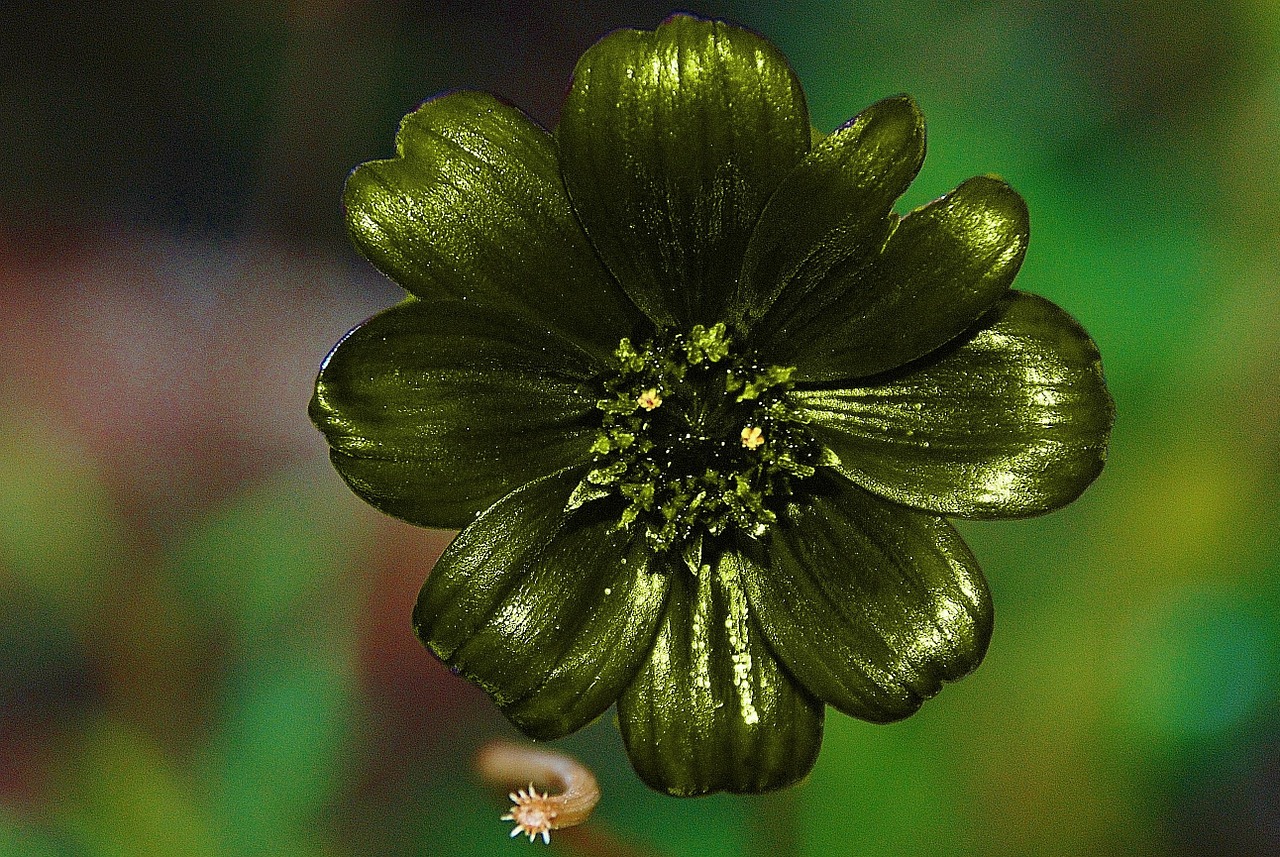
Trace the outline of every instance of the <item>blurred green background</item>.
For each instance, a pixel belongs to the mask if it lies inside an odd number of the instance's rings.
[[[388,153],[399,116],[443,88],[494,90],[551,126],[577,54],[614,26],[652,27],[672,9],[651,3],[344,2],[339,0],[102,3],[27,3],[8,13],[0,43],[0,822],[0,857],[507,855],[543,847],[507,839],[499,801],[472,781],[469,756],[488,737],[513,734],[481,693],[451,676],[413,640],[407,617],[418,586],[447,538],[381,518],[346,492],[304,414],[315,367],[340,334],[399,294],[344,244],[338,198],[347,169]],[[963,526],[990,579],[998,623],[985,665],[902,724],[877,727],[832,714],[812,778],[784,795],[678,801],[647,792],[629,771],[610,717],[562,744],[595,767],[606,793],[592,825],[647,855],[1259,855],[1280,853],[1280,297],[1280,5],[1270,0],[921,2],[696,3],[692,8],[761,30],[789,55],[805,83],[815,124],[827,131],[883,95],[912,92],[929,120],[929,158],[903,209],[937,196],[973,174],[998,172],[1028,199],[1034,236],[1018,285],[1067,306],[1098,339],[1119,413],[1107,471],[1078,503],[1045,519]],[[619,853],[560,839],[553,854]]]

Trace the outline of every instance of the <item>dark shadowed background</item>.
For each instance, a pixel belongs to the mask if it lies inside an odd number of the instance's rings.
[[[400,294],[346,246],[338,201],[345,174],[358,161],[389,156],[398,119],[427,97],[450,87],[493,90],[552,126],[576,56],[612,27],[654,27],[672,8],[658,4],[439,2],[162,2],[23,3],[0,31],[0,857],[479,855],[524,853],[536,846],[507,839],[499,802],[472,782],[469,754],[485,738],[513,733],[480,692],[451,676],[414,641],[407,619],[415,592],[447,538],[378,517],[344,489],[305,413],[320,358],[347,329]],[[1028,199],[1034,237],[1018,284],[1067,306],[1098,339],[1119,412],[1107,471],[1079,503],[1044,519],[962,527],[987,571],[997,606],[997,628],[985,665],[902,724],[878,727],[831,714],[823,753],[810,780],[779,797],[673,800],[648,792],[628,769],[611,716],[562,744],[596,767],[605,792],[596,823],[651,855],[1257,855],[1280,852],[1280,195],[1280,6],[1269,0],[1134,0],[1130,2],[729,2],[685,7],[757,28],[784,49],[805,83],[815,125],[828,131],[883,95],[912,92],[929,120],[929,156],[904,211],[979,173],[998,172]]]

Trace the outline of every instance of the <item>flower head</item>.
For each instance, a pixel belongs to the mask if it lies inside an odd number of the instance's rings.
[[[992,603],[976,561],[944,516],[991,518],[1033,515],[1068,504],[1101,472],[1113,411],[1093,341],[1064,311],[1042,298],[1010,290],[1029,238],[1026,204],[1002,180],[981,176],[901,218],[892,209],[924,159],[924,121],[910,97],[886,98],[825,137],[811,129],[802,91],[785,59],[761,37],[723,23],[676,15],[653,32],[617,31],[580,59],[558,128],[549,134],[516,109],[482,93],[454,92],[429,101],[403,121],[394,159],[361,165],[348,181],[344,205],[358,249],[409,292],[408,299],[357,327],[331,352],[318,377],[311,415],[331,443],[333,464],[358,494],[382,510],[420,525],[461,529],[423,587],[413,618],[419,638],[439,657],[490,693],[507,717],[532,738],[551,739],[583,727],[616,702],[623,741],[643,780],[672,794],[769,790],[802,778],[817,757],[825,706],[874,722],[899,719],[981,662],[991,633]]]
[[[550,831],[554,828],[558,813],[550,801],[550,795],[546,793],[539,793],[531,782],[527,790],[522,789],[507,795],[513,804],[512,809],[500,819],[515,822],[509,837],[513,838],[522,834],[527,835],[530,842],[540,835],[545,845],[550,843]]]

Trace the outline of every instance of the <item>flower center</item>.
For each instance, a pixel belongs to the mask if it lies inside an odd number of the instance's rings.
[[[710,328],[695,326],[690,333],[661,336],[639,347],[623,338],[615,353],[619,368],[602,383],[605,394],[596,404],[603,413],[602,426],[592,448],[592,467],[567,503],[571,509],[600,498],[619,497],[623,502],[617,529],[642,528],[652,548],[661,551],[679,549],[700,554],[703,536],[718,536],[732,528],[755,538],[764,534],[797,481],[812,475],[817,466],[829,464],[827,451],[808,433],[803,416],[785,397],[794,367],[765,366],[735,352],[723,322]],[[698,560],[685,556],[695,568]]]

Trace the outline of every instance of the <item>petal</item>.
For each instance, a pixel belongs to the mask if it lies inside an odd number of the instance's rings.
[[[438,561],[421,592],[413,616],[418,638],[456,671],[485,688],[515,725],[535,739],[550,739],[575,731],[603,713],[616,699],[648,653],[666,597],[670,575],[653,569],[643,541],[612,531],[613,521],[586,509],[565,513],[566,500],[582,473],[570,468],[530,483],[507,495],[463,530]]]
[[[723,306],[732,294],[750,233],[772,192],[809,149],[810,129],[802,89],[784,57],[760,36],[724,23],[677,14],[653,32],[617,31],[590,48],[578,63],[556,135],[562,154],[562,170],[577,213],[603,260],[634,301],[659,325],[684,327],[721,321]]]
[[[766,319],[771,339],[760,350],[769,361],[797,366],[796,380],[816,382],[861,378],[894,369],[931,352],[967,330],[1007,292],[1022,263],[1030,234],[1026,203],[1005,182],[982,175],[964,182],[954,191],[904,217],[873,264],[834,270],[794,314]]]
[[[894,501],[945,514],[976,517],[1028,516],[1059,508],[1074,499],[1100,474],[1115,409],[1106,387],[1097,348],[1084,330],[1058,306],[1034,295],[1014,292],[1001,300],[973,334],[936,355],[863,388],[793,391],[794,398],[808,413],[814,433],[840,457],[839,471],[855,482]]]
[[[799,510],[788,525],[774,528],[766,542],[744,544],[744,583],[770,646],[800,683],[825,702],[850,715],[879,723],[906,717],[940,690],[942,681],[961,678],[981,663],[992,628],[992,605],[982,574],[961,538],[944,519],[886,502],[843,482]]]
[[[781,668],[761,638],[760,617],[751,612],[742,581],[742,559],[727,551],[714,567],[704,566],[696,578],[682,565],[674,571],[666,610],[649,658],[619,700],[618,712],[623,738],[634,768],[650,787],[676,795],[692,795],[724,790],[743,793],[764,791],[792,784],[811,770],[821,743],[823,707]]]
[[[331,444],[333,464],[358,494],[379,509],[419,525],[458,529],[514,487],[567,465],[586,463],[599,423],[595,389],[586,382],[595,364],[562,340],[511,315],[456,301],[408,301],[372,318],[348,334],[329,355],[319,373],[310,415]]]
[[[397,158],[363,164],[349,177],[343,201],[353,242],[377,267],[419,298],[460,297],[509,311],[594,347],[603,355],[610,355],[622,337],[630,335],[638,314],[601,265],[574,216],[560,176],[555,144],[550,135],[519,111],[483,93],[457,92],[433,99],[405,118],[396,139]]]
[[[749,243],[733,311],[750,327],[768,311],[773,314],[765,330],[780,326],[796,312],[804,313],[805,298],[823,303],[822,296],[808,296],[836,270],[854,272],[880,251],[898,219],[890,209],[918,172],[925,156],[925,121],[910,96],[896,96],[873,104],[822,141],[790,172],[764,210]]]

